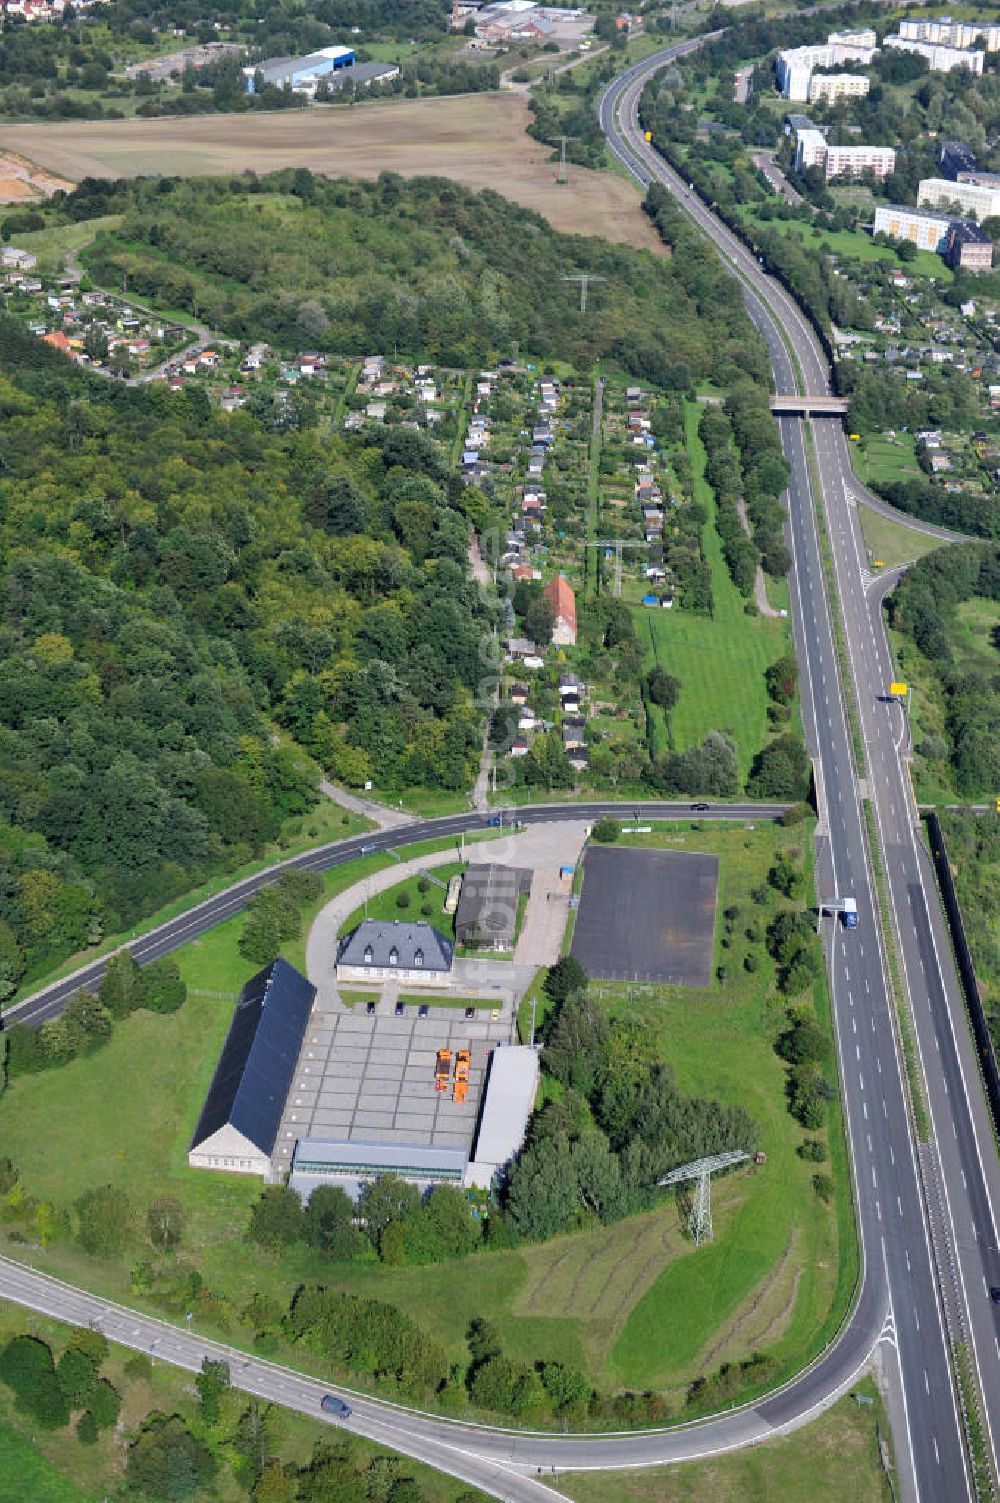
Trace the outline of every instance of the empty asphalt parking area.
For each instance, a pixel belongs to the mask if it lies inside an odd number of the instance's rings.
[[[581,899],[571,949],[591,978],[662,983],[707,988],[711,980],[718,871],[718,856],[676,851],[592,846],[586,851]]]

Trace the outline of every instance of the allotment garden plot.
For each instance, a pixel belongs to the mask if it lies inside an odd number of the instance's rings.
[[[592,978],[654,982],[694,987],[708,987],[711,977],[719,862],[716,855],[662,850],[634,849],[594,846],[587,851],[579,910],[573,936],[572,952]]]

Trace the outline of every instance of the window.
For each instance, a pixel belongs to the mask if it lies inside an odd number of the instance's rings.
[[[415,952],[413,962],[416,968],[422,967],[424,962],[424,957],[422,949],[418,948]]]
[[[396,966],[398,963],[398,948],[394,945],[389,951],[388,962],[390,966]]]
[[[364,955],[364,963],[368,965],[372,964],[374,957],[373,947],[369,944],[365,946]]]

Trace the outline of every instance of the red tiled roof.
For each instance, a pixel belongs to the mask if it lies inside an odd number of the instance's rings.
[[[544,585],[543,594],[552,606],[555,617],[564,621],[575,631],[577,624],[574,592],[561,573]]]

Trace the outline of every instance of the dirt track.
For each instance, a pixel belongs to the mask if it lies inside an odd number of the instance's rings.
[[[362,105],[281,113],[18,125],[0,128],[0,149],[18,153],[52,173],[76,181],[85,176],[110,177],[154,174],[203,175],[252,169],[262,174],[287,166],[306,166],[319,173],[371,178],[388,169],[409,176],[428,174],[450,177],[472,188],[488,187],[542,213],[560,230],[592,234],[656,250],[663,248],[641,211],[639,192],[615,174],[570,167],[568,186],[555,186],[555,168],[544,147],[524,134],[529,115],[526,99],[520,95],[484,94],[441,99],[395,100]]]

